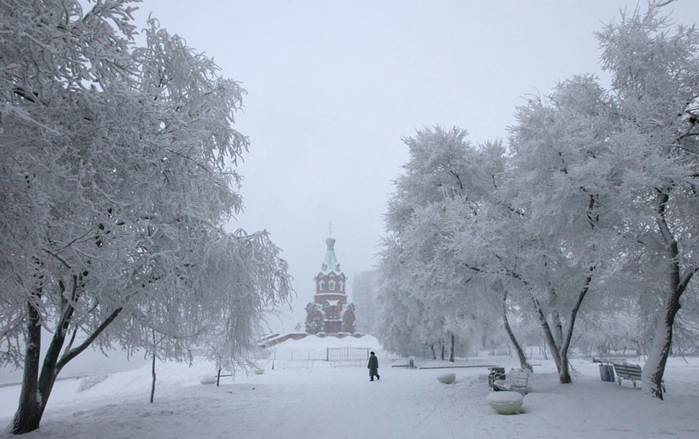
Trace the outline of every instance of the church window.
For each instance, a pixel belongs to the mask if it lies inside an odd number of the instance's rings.
[[[330,291],[334,291],[336,285],[334,280],[330,280],[329,283],[329,289]]]
[[[320,280],[319,283],[319,291],[323,291],[323,290],[325,286],[324,284],[325,284],[324,280]]]

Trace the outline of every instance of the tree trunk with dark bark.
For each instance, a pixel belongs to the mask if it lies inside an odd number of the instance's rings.
[[[157,376],[156,371],[156,356],[155,352],[153,352],[152,359],[152,366],[151,368],[152,380],[150,396],[150,403],[152,404],[154,401],[154,397],[156,385]]]
[[[673,332],[673,328],[675,317],[680,308],[679,298],[681,294],[674,291],[667,300],[664,310],[663,316],[658,321],[656,327],[655,334],[649,356],[642,370],[642,386],[644,395],[663,400],[664,398],[662,384],[666,363],[670,353],[670,347],[672,342]]]
[[[27,342],[24,373],[19,403],[12,423],[11,434],[22,434],[37,430],[40,426],[40,422],[59,373],[66,364],[86,349],[120,313],[122,308],[117,309],[84,341],[78,346],[59,356],[65,342],[66,334],[73,316],[74,309],[70,302],[66,300],[61,319],[47,350],[39,373],[41,337],[41,317],[36,304],[31,301],[28,302],[27,331]],[[38,303],[41,299],[38,294],[33,298]],[[72,293],[77,293],[75,287]]]
[[[38,384],[41,341],[41,318],[35,304],[28,300],[27,307],[27,333],[23,379],[18,409],[14,416],[11,431],[14,434],[24,434],[38,429],[43,409],[40,402],[40,396]],[[37,301],[41,300],[38,294],[35,297]]]
[[[561,362],[560,353],[553,334],[547,319],[538,301],[535,298],[533,301],[534,305],[537,315],[538,319],[543,331],[546,343],[548,346],[557,368],[560,372],[561,366]]]
[[[658,229],[666,245],[667,256],[670,262],[669,285],[669,292],[666,297],[662,314],[658,320],[649,356],[643,368],[642,375],[642,386],[644,395],[663,400],[663,393],[662,384],[666,363],[670,353],[672,342],[674,322],[677,314],[681,307],[680,298],[686,289],[694,274],[699,270],[699,266],[691,266],[684,269],[680,266],[680,256],[679,245],[666,219],[665,213],[669,196],[666,192],[658,190],[658,198],[659,202],[658,209],[659,216],[657,222]]]
[[[503,305],[502,309],[503,323],[506,331],[511,342],[514,346],[518,356],[521,369],[526,370],[533,371],[533,367],[529,364],[525,354],[522,347],[518,341],[512,329],[511,328],[507,314],[507,300],[508,294],[507,290],[503,290]]]
[[[545,338],[553,357],[559,373],[559,382],[562,384],[568,384],[572,382],[568,360],[568,355],[574,330],[577,315],[588,292],[594,275],[595,267],[591,266],[588,270],[583,286],[578,295],[569,316],[567,325],[564,332],[562,322],[559,313],[554,311],[552,318],[555,326],[555,330],[552,329],[540,304],[537,299],[532,299],[535,309],[544,333]]]

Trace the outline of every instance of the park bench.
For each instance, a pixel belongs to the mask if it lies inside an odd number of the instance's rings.
[[[621,385],[623,380],[627,380],[632,381],[633,386],[636,387],[636,381],[642,382],[642,370],[641,366],[634,364],[624,362],[622,363],[613,363],[614,370],[618,380],[618,384]],[[665,391],[664,380],[661,384],[663,391]]]
[[[491,368],[491,375],[494,377],[488,381],[494,391],[513,391],[518,392],[524,395],[529,392],[528,382],[530,374],[530,371],[519,369],[511,369],[507,375],[504,374],[504,368]],[[492,373],[494,369],[496,373]]]
[[[614,367],[615,373],[617,377],[620,386],[623,380],[628,380],[632,381],[634,387],[636,387],[636,381],[642,381],[642,370],[640,366],[633,364],[623,362],[625,363],[612,363]]]

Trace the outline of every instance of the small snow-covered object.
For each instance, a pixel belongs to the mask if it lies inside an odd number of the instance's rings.
[[[494,410],[500,414],[514,414],[521,408],[524,396],[521,393],[512,391],[500,391],[498,392],[492,392],[486,397],[486,401]]]
[[[455,373],[442,373],[437,376],[437,380],[445,384],[450,384],[454,382],[456,377]]]

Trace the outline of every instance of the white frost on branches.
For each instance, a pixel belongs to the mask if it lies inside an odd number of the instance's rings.
[[[53,333],[44,361],[48,375],[43,373],[35,390],[25,381],[29,393],[36,391],[45,405],[55,376],[67,362],[91,344],[104,349],[116,344],[128,349],[152,349],[156,341],[167,347],[157,355],[179,358],[187,356],[192,346],[216,336],[229,363],[251,343],[253,330],[264,310],[284,302],[291,290],[285,264],[265,232],[226,234],[221,227],[241,210],[240,177],[232,167],[248,148],[248,139],[232,128],[235,112],[241,107],[244,90],[234,81],[221,77],[214,63],[150,20],[145,32],[146,46],[135,46],[131,0],[101,0],[92,2],[85,11],[78,0],[10,0],[0,3],[0,154],[0,302],[0,363],[23,364],[34,381],[39,339],[34,329],[38,324]],[[22,403],[14,426],[20,431],[23,418]],[[25,394],[27,402],[38,398]]]

